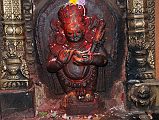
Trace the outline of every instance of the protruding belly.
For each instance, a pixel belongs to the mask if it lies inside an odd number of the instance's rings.
[[[81,66],[83,65],[80,66],[75,64],[71,61],[65,66],[64,66],[63,70],[64,72],[67,77],[73,80],[81,80],[82,79],[88,74],[89,70],[90,67],[88,66]]]

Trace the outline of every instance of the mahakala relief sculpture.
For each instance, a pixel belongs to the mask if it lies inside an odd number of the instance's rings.
[[[155,34],[154,29],[154,10],[155,0],[69,0],[0,0],[1,12],[0,26],[3,28],[3,34],[0,33],[0,118],[5,118],[9,116],[5,113],[15,113],[20,111],[27,112],[29,117],[31,112],[33,118],[35,112],[37,116],[41,113],[48,112],[52,118],[67,119],[67,115],[92,115],[92,119],[96,114],[96,118],[109,119],[123,119],[147,117],[153,117],[149,113],[158,111],[159,104],[159,99],[158,95],[159,83],[155,80],[156,76],[155,71],[155,42],[154,38]],[[13,102],[18,101],[15,105]],[[71,116],[73,120],[75,118]]]
[[[121,69],[122,60],[118,55],[117,57],[118,42],[124,43],[124,37],[123,28],[122,24],[116,24],[121,22],[120,14],[118,17],[118,13],[115,13],[107,3],[103,1],[107,6],[107,7],[102,6],[102,2],[96,2],[101,5],[102,9],[90,1],[81,4],[77,4],[69,3],[65,1],[57,2],[50,1],[45,3],[45,4],[38,13],[37,20],[35,25],[36,31],[36,39],[37,55],[39,62],[39,71],[41,78],[41,82],[47,84],[49,91],[55,94],[64,93],[66,94],[63,100],[63,105],[66,109],[66,113],[71,114],[86,114],[98,108],[99,98],[100,95],[96,93],[111,89],[113,82],[117,79],[117,75],[112,79],[112,73]],[[118,52],[124,55],[124,52],[121,48]],[[120,35],[115,32],[119,30],[123,36],[118,36]],[[90,6],[94,6],[96,8],[95,10]],[[108,86],[107,82],[111,83]],[[118,69],[114,69],[117,67],[118,66]],[[121,65],[116,65],[120,63]]]
[[[86,13],[85,7],[81,5],[77,5],[69,4],[65,6],[64,6],[59,10],[58,15],[59,20],[60,20],[56,27],[57,27],[56,37],[49,39],[55,39],[50,45],[50,51],[51,51],[50,55],[48,59],[48,63],[47,68],[49,72],[57,72],[57,76],[64,90],[67,94],[69,99],[70,98],[73,102],[75,96],[78,100],[87,102],[88,101],[94,101],[94,94],[97,77],[97,66],[102,66],[106,65],[107,61],[106,50],[104,47],[104,42],[106,41],[102,39],[104,32],[104,21],[94,17],[95,18],[90,18],[85,15]]]
[[[67,95],[65,97],[66,104],[75,104],[78,106],[79,102],[89,102],[96,103],[97,101],[94,94],[97,81],[97,66],[102,66],[106,65],[107,61],[106,50],[104,47],[104,42],[102,39],[104,32],[104,22],[95,17],[91,19],[91,18],[85,16],[85,7],[81,5],[68,4],[68,5],[62,7],[58,12],[58,17],[60,21],[56,24],[57,30],[54,38],[49,39],[55,39],[50,45],[50,50],[51,52],[49,56],[48,61],[47,68],[49,72],[57,72],[57,77],[64,91]]]

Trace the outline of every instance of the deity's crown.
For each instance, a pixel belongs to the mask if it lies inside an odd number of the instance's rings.
[[[65,24],[70,23],[79,23],[83,21],[85,14],[85,7],[81,5],[75,4],[77,5],[71,4],[67,4],[63,6],[63,8],[62,6],[58,12],[58,17],[61,22]]]

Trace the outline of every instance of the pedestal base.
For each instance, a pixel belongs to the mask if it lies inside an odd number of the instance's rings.
[[[66,114],[69,115],[89,115],[97,112],[99,105],[99,103],[97,99],[93,100],[95,101],[89,102],[83,102],[69,103],[66,104],[66,109],[65,107],[66,111]]]

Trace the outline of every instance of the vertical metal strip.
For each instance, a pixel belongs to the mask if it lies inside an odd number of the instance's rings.
[[[151,47],[149,47],[149,51],[148,62],[150,65],[154,70],[156,69],[155,62],[155,0],[147,0],[147,6],[149,18],[148,19],[148,29],[149,35],[148,33],[149,37],[148,35],[149,42]],[[155,77],[156,79],[156,75],[155,73]]]
[[[26,60],[28,64],[30,76],[31,79],[34,79],[34,81],[39,81],[35,79],[38,79],[36,66],[35,61],[35,56],[36,58],[35,53],[34,38],[33,28],[34,30],[33,25],[33,1],[31,0],[26,0],[22,2],[23,10],[24,17],[25,23],[25,28],[26,32],[25,30],[26,38]]]

